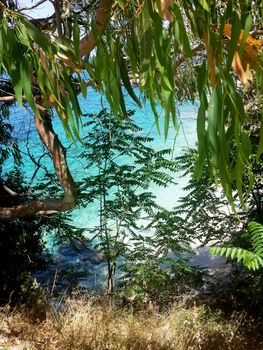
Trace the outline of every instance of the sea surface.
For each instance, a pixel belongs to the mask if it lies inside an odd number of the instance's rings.
[[[54,247],[51,234],[47,233],[47,245],[50,251],[54,253],[54,261],[48,271],[38,272],[37,277],[42,283],[52,286],[55,280],[59,280],[59,275],[63,277],[60,282],[63,288],[69,288],[73,276],[77,276],[77,284],[81,287],[92,289],[101,289],[105,287],[107,270],[106,265],[92,250],[84,250],[74,251],[70,245]],[[184,103],[177,106],[178,126],[175,128],[171,121],[167,138],[165,141],[163,130],[163,111],[158,107],[161,130],[161,134],[158,133],[150,106],[146,101],[141,109],[127,95],[125,101],[127,110],[134,110],[133,121],[142,128],[142,135],[151,136],[154,140],[151,147],[157,150],[168,148],[172,149],[171,157],[176,157],[180,155],[188,148],[194,147],[197,141],[196,128],[196,118],[198,106],[190,103]],[[24,172],[27,181],[31,181],[32,177],[36,170],[37,166],[32,159],[37,163],[39,159],[46,151],[41,142],[34,126],[32,110],[25,108],[21,108],[16,105],[11,108],[10,120],[14,127],[13,134],[19,141],[21,151],[23,156]],[[73,144],[66,136],[58,117],[54,113],[53,126],[64,146],[69,147],[67,154],[68,162],[73,178],[80,179],[88,174],[84,168],[84,161],[77,156],[82,147],[78,140]],[[175,180],[176,184],[170,185],[166,188],[161,188],[152,183],[151,190],[155,195],[157,203],[165,208],[170,209],[176,206],[178,199],[185,194],[184,188],[187,184],[188,178],[179,173],[175,173]],[[83,228],[93,228],[98,222],[98,203],[94,202],[80,209],[74,210],[71,215],[74,225]],[[87,98],[79,97],[80,105],[83,113],[98,114],[101,109],[109,107],[103,97],[91,88],[89,88]],[[208,257],[207,250],[198,253],[202,261],[201,265],[217,264],[217,257]],[[52,159],[47,155],[40,160],[48,170],[52,171]],[[40,168],[34,181],[41,180],[45,171]],[[4,170],[9,171],[15,166],[10,160],[5,166]],[[135,89],[138,96],[139,89]]]
[[[141,110],[133,101],[129,96],[125,96],[127,110],[134,110],[133,120],[137,125],[141,127],[143,136],[151,136],[154,140],[150,146],[156,150],[171,148],[171,157],[174,158],[182,154],[185,149],[195,146],[197,138],[196,133],[196,122],[197,106],[190,103],[186,103],[178,105],[178,124],[176,128],[170,123],[168,136],[165,141],[163,130],[163,111],[159,108],[161,134],[158,134],[153,115],[149,103],[145,102]],[[30,181],[37,167],[32,161],[33,157],[37,163],[39,158],[46,151],[38,136],[34,126],[33,115],[31,109],[15,106],[11,108],[10,121],[14,127],[13,134],[19,141],[21,151],[23,157],[24,171],[27,181]],[[78,155],[81,149],[81,144],[77,141],[73,144],[66,136],[62,126],[58,117],[54,115],[53,127],[65,147],[71,146],[67,152],[67,158],[72,177],[78,179],[89,174],[84,169],[84,160],[79,158]],[[186,185],[188,179],[177,173],[175,176],[176,185],[171,185],[166,188],[161,188],[153,184],[151,189],[156,196],[158,204],[168,209],[172,208],[176,205],[177,201],[184,193],[183,189]],[[94,114],[98,114],[102,108],[107,108],[108,104],[102,96],[91,88],[89,88],[87,98],[79,97],[80,106],[84,114],[90,113]],[[98,218],[96,205],[89,205],[88,207],[77,210],[73,213],[73,218],[76,224],[80,227],[92,227],[96,223]],[[53,170],[51,158],[47,155],[40,162],[51,171]],[[14,164],[9,161],[5,166],[4,170],[8,171],[13,168]],[[44,170],[40,169],[37,174],[34,181],[36,181],[44,175]],[[139,96],[139,90],[135,89],[135,90]]]

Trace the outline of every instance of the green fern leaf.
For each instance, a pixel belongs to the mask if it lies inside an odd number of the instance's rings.
[[[233,248],[231,247],[227,247],[226,249],[226,253],[225,254],[226,258],[230,257],[232,253]]]
[[[250,222],[248,226],[248,230],[250,235],[253,251],[251,251],[237,247],[214,247],[210,249],[211,254],[215,255],[215,254],[223,256],[232,260],[236,260],[238,262],[242,262],[244,266],[250,270],[256,271],[263,267],[263,225],[259,223],[255,222]]]
[[[236,258],[237,254],[238,248],[234,247],[231,251],[231,255],[230,255],[232,260],[234,260]]]

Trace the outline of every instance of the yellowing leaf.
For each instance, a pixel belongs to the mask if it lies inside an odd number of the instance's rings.
[[[258,60],[258,54],[263,45],[263,40],[258,39],[254,39],[249,33],[245,40],[243,48],[244,51],[241,57],[237,50],[233,57],[232,65],[234,72],[236,75],[245,86],[248,82],[253,80],[252,71],[251,73],[250,67],[256,67]],[[224,29],[224,33],[227,38],[231,40],[232,34],[233,29],[231,24],[225,24]],[[244,33],[244,30],[241,30],[239,38],[239,46],[242,41]]]
[[[236,75],[244,85],[246,85],[251,81],[253,80],[253,77],[248,63],[243,60],[241,61],[239,53],[236,51],[233,58],[232,65],[234,72]]]
[[[232,25],[227,23],[224,25],[224,32],[225,36],[229,39],[231,39],[232,35]]]
[[[83,71],[83,68],[77,65],[73,62],[72,61],[70,58],[63,54],[59,52],[58,53],[57,55],[65,65],[69,67],[75,72],[79,74],[80,73]]]
[[[172,4],[175,1],[171,0],[161,0],[161,12],[162,12],[161,14],[163,18],[171,22],[173,21],[173,16],[170,11],[169,8]]]
[[[245,39],[245,44],[253,45],[254,46],[258,48],[261,48],[263,45],[263,40],[259,39],[254,39],[252,35],[248,34],[246,40]],[[231,39],[232,35],[232,25],[228,23],[227,22],[224,26],[224,33],[227,38],[228,36],[228,39]],[[244,30],[241,30],[239,38],[240,43],[241,42],[243,38]]]
[[[208,59],[209,74],[211,83],[211,86],[214,88],[216,84],[216,75],[215,64],[215,60],[213,48],[211,48],[209,52]]]
[[[249,63],[251,67],[255,67],[257,65],[258,61],[258,51],[256,47],[254,46],[246,45],[245,43],[244,48],[244,52],[242,58],[242,62],[244,58]]]

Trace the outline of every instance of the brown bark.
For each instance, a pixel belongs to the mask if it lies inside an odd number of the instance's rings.
[[[101,0],[99,4],[99,6],[96,17],[96,23],[97,29],[99,33],[103,33],[104,32],[109,21],[110,20],[111,10],[113,2],[112,0]],[[93,33],[91,31],[89,34],[80,41],[80,54],[81,56],[85,56],[89,55],[92,50],[96,47],[96,39]]]
[[[64,192],[64,197],[56,199],[48,198],[44,200],[38,200],[23,204],[11,207],[2,207],[0,210],[0,220],[12,220],[18,218],[32,217],[38,215],[48,215],[68,210],[74,205],[77,195],[74,182],[67,165],[65,150],[53,129],[49,118],[46,114],[42,113],[43,122],[39,118],[35,117],[35,125],[41,139],[51,155],[53,159],[53,164],[61,186]]]
[[[58,37],[62,37],[63,34],[62,29],[61,11],[61,5],[60,0],[54,0],[53,3],[55,10],[56,25]]]

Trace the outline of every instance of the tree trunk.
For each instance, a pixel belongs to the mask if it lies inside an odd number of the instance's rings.
[[[110,261],[108,261],[108,289],[107,287],[108,293],[114,292],[113,291],[115,287],[115,275],[116,267],[116,263],[114,263]]]

